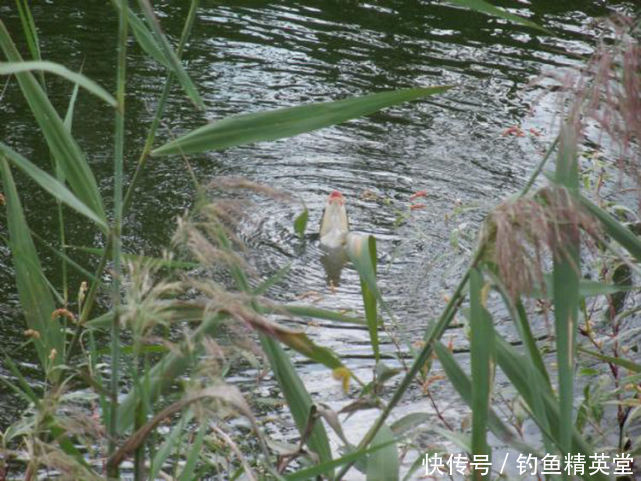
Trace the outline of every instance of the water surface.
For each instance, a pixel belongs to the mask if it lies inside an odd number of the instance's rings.
[[[474,245],[477,228],[485,213],[501,199],[519,189],[555,134],[555,101],[531,83],[547,72],[578,66],[590,54],[601,31],[594,20],[616,11],[633,12],[630,2],[538,1],[530,5],[507,0],[500,4],[550,29],[557,37],[435,2],[410,1],[350,2],[279,1],[270,3],[244,2],[203,2],[185,57],[187,67],[206,102],[206,111],[198,114],[177,87],[173,90],[157,143],[214,120],[233,114],[297,105],[411,86],[454,85],[446,94],[392,108],[364,118],[278,142],[267,142],[189,157],[189,163],[203,184],[220,175],[240,175],[292,194],[294,203],[255,202],[239,231],[261,276],[266,277],[289,263],[291,273],[268,293],[275,300],[317,299],[320,306],[358,310],[361,304],[357,274],[347,266],[336,289],[328,287],[321,263],[316,230],[327,195],[336,188],[346,196],[352,229],[378,238],[381,288],[395,315],[401,346],[421,338],[428,323],[440,312]],[[43,57],[83,72],[112,91],[115,78],[115,16],[107,2],[59,0],[32,6],[42,43]],[[175,217],[192,205],[195,190],[185,162],[177,157],[152,159],[125,223],[125,250],[155,255],[168,243],[175,225]],[[132,172],[164,81],[164,69],[145,57],[132,42],[129,54],[126,148],[128,172]],[[106,199],[112,191],[112,114],[94,98],[81,92],[73,131],[89,158]],[[10,81],[0,99],[0,137],[40,166],[49,167],[47,151],[14,81]],[[373,363],[366,331],[322,324],[305,328],[319,342],[332,348],[366,379]],[[22,328],[8,249],[0,245],[0,338],[5,347],[20,344]],[[56,216],[52,199],[18,176],[32,229],[47,239],[55,239]],[[314,398],[337,409],[348,400],[326,369],[305,363],[299,367]],[[178,38],[187,9],[185,2],[155,2],[164,28],[173,40]],[[69,243],[96,246],[103,242],[82,219],[69,217]],[[0,16],[25,52],[13,4],[0,5]],[[49,76],[50,91],[58,108],[64,109],[72,86]],[[297,239],[292,223],[304,203],[311,213],[306,239]],[[349,434],[357,440],[376,414],[372,410],[353,417]],[[401,411],[433,410],[422,396],[414,393]],[[59,268],[48,252],[42,251],[49,276],[59,285]],[[453,329],[445,336],[463,349],[466,341],[460,329]],[[6,405],[0,416],[0,427],[13,419],[19,412]],[[526,136],[503,136],[505,129],[520,124]],[[435,385],[445,398],[452,395],[443,383]],[[394,346],[386,341],[385,353],[394,354]],[[426,197],[411,198],[418,191],[425,191]],[[91,258],[79,256],[91,266]]]

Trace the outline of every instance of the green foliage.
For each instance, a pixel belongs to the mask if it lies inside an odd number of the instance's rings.
[[[616,404],[620,414],[619,438],[623,440],[640,409],[635,397],[625,395],[626,384],[638,383],[641,366],[622,349],[605,350],[594,335],[592,318],[585,305],[587,297],[606,300],[610,309],[605,317],[614,328],[631,312],[622,312],[627,293],[637,289],[631,274],[608,280],[581,280],[581,229],[596,237],[604,248],[630,256],[629,263],[641,261],[641,241],[628,227],[581,194],[576,133],[565,127],[518,197],[537,204],[554,226],[546,240],[553,268],[542,274],[529,292],[520,292],[502,271],[496,253],[499,226],[490,218],[478,249],[439,318],[426,329],[424,340],[388,401],[376,389],[402,371],[380,364],[380,310],[392,316],[377,282],[377,248],[374,236],[349,235],[346,251],[360,278],[364,317],[304,305],[271,303],[265,293],[289,273],[288,265],[252,288],[246,265],[222,219],[203,215],[198,206],[182,220],[183,238],[177,242],[180,259],[133,256],[122,253],[121,224],[149,155],[188,154],[283,138],[343,122],[394,105],[447,91],[448,85],[374,93],[360,97],[234,116],[204,126],[150,151],[174,76],[198,110],[205,104],[180,60],[199,2],[192,1],[178,49],[173,49],[148,0],[138,0],[139,11],[129,10],[127,2],[113,0],[119,20],[116,98],[87,77],[41,58],[36,27],[26,0],[15,0],[32,61],[23,61],[4,24],[0,20],[0,47],[8,61],[0,64],[0,75],[14,75],[54,160],[51,174],[0,141],[0,166],[16,285],[29,334],[42,368],[44,384],[35,389],[8,352],[2,361],[16,379],[0,381],[32,405],[19,422],[3,434],[3,441],[18,444],[28,456],[28,472],[52,465],[78,479],[102,479],[102,472],[88,461],[108,455],[108,475],[115,479],[126,456],[135,456],[134,479],[164,477],[170,469],[175,480],[197,479],[223,464],[206,455],[235,456],[236,478],[243,471],[248,479],[281,479],[341,479],[355,462],[370,481],[400,478],[399,446],[414,429],[427,426],[475,454],[491,454],[487,431],[519,452],[541,455],[541,448],[519,437],[520,416],[530,418],[539,429],[546,452],[592,454],[599,445],[587,427],[604,419],[604,404]],[[252,359],[252,366],[260,365],[251,349],[233,346],[224,353],[217,340],[242,326],[256,335],[299,433],[300,445],[279,459],[267,448],[266,437],[240,393],[225,377],[237,359]],[[128,28],[145,53],[167,68],[167,79],[127,194],[123,174],[126,49]],[[78,91],[81,87],[114,107],[114,197],[107,203],[99,190],[94,174],[71,131]],[[388,418],[415,381],[426,380],[435,353],[445,375],[472,413],[470,434],[441,429],[423,413],[409,413],[388,427]],[[296,354],[325,367],[342,381],[346,395],[353,379],[361,390],[351,409],[376,407],[382,411],[356,447],[347,441],[336,413],[313,401],[291,358]],[[63,293],[46,279],[9,165],[15,166],[59,203],[60,249],[51,248],[63,261]],[[336,354],[304,334],[268,317],[276,314],[367,326],[376,364],[371,384],[363,384]],[[62,203],[93,222],[104,239],[105,249],[82,248],[99,260],[93,275],[67,254]],[[553,303],[555,337],[546,341],[556,352],[556,372],[546,364],[540,340],[535,338],[530,327],[536,315],[526,308],[527,296]],[[469,302],[469,376],[440,339],[465,302]],[[613,393],[603,385],[585,387],[581,400],[576,398],[577,352],[598,361],[616,373]],[[509,426],[496,407],[494,375],[500,369],[523,411]],[[53,107],[45,86],[45,70],[75,84],[64,121]],[[260,454],[248,458],[225,431],[231,413],[244,417]],[[481,0],[451,0],[455,4],[540,30],[539,26]],[[493,313],[498,306],[512,319],[521,344],[517,349],[494,329]],[[110,311],[98,316],[92,311],[109,260],[112,275]],[[557,144],[556,172],[550,187],[533,194],[529,192]],[[68,302],[67,265],[84,274],[92,285],[79,288],[77,303]],[[193,270],[219,269],[235,281],[235,286],[222,286]],[[93,410],[94,430],[77,426],[67,413]],[[294,232],[303,239],[309,217],[307,207],[294,221]],[[326,427],[334,429],[347,454],[336,457]],[[170,433],[162,438],[157,426],[173,418]],[[585,474],[582,479],[603,480],[606,476]],[[114,205],[113,216],[107,217],[104,204]],[[588,227],[589,221],[600,227],[605,236]],[[588,347],[580,345],[579,333],[592,344]],[[593,368],[581,371],[590,376],[600,371]]]
[[[352,234],[348,237],[347,248],[347,252],[354,266],[359,273],[360,278],[361,290],[369,334],[372,347],[376,362],[378,363],[380,356],[378,335],[379,323],[377,307],[377,300],[382,298],[376,282],[376,268],[377,264],[376,251],[376,242],[374,236],[360,236]]]
[[[296,234],[303,239],[309,216],[308,208],[305,207],[302,213],[298,215],[294,221],[294,229]]]
[[[269,111],[238,115],[205,125],[153,150],[152,156],[176,154],[198,153],[213,150],[218,150],[260,141],[276,140],[344,122],[354,118],[373,113],[381,109],[426,96],[442,93],[452,87],[446,86],[416,88],[385,92],[331,102],[312,104]]]
[[[106,222],[106,217],[103,206],[102,198],[98,190],[95,178],[85,158],[78,145],[64,125],[58,114],[43,89],[29,71],[15,74],[24,96],[46,140],[53,157],[64,173],[66,179],[75,195],[100,219]],[[0,47],[10,62],[21,62],[22,59],[11,39],[4,23],[0,20]]]
[[[549,33],[551,33],[536,23],[497,7],[483,0],[446,0],[450,3],[472,10],[507,20],[514,23],[519,24]]]
[[[53,62],[43,61],[23,61],[19,62],[6,62],[0,63],[0,75],[10,75],[22,72],[37,71],[45,71],[53,73],[68,80],[73,83],[84,88],[89,92],[101,99],[109,105],[113,107],[117,105],[116,100],[98,84],[81,74],[73,72],[61,65]]]
[[[490,406],[493,381],[494,352],[494,332],[492,320],[484,305],[483,294],[483,276],[477,269],[473,269],[470,274],[470,300],[471,322],[471,335],[470,350],[472,377],[475,381],[472,385],[472,441],[471,445],[473,453],[490,456],[490,451],[486,437],[489,407]],[[489,473],[484,478],[489,480]]]
[[[37,351],[41,364],[50,380],[55,380],[59,378],[60,373],[52,369],[59,364],[64,355],[63,334],[57,319],[51,319],[55,309],[53,297],[49,289],[49,285],[42,270],[41,264],[28,228],[12,175],[8,163],[5,159],[0,159],[1,171],[7,206],[7,221],[11,249],[18,291],[27,326],[34,331],[32,341]]]

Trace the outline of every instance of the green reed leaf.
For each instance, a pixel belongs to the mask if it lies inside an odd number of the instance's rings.
[[[22,27],[22,29],[26,39],[28,48],[31,55],[34,60],[42,60],[37,30],[29,5],[28,0],[16,0],[16,4],[18,11]],[[44,75],[41,71],[41,84],[45,87]]]
[[[290,411],[301,436],[305,436],[310,421],[309,417],[312,410],[313,402],[303,383],[297,373],[288,355],[280,345],[273,338],[261,333],[260,338],[261,345],[269,360],[271,368],[287,402]],[[328,436],[322,423],[318,419],[312,427],[307,439],[308,447],[317,454],[321,463],[328,463],[332,461],[332,456]],[[324,472],[329,479],[333,479],[333,470]]]
[[[295,218],[294,225],[294,229],[296,234],[303,239],[309,216],[308,208],[305,207],[302,213]]]
[[[325,309],[312,306],[287,304],[284,305],[260,306],[261,312],[272,313],[285,313],[297,316],[334,321],[351,324],[364,325],[367,323],[360,318],[359,318],[342,314],[333,310]]]
[[[25,218],[17,191],[8,163],[6,159],[0,159],[3,187],[7,208],[7,225],[9,232],[9,244],[11,249],[19,298],[28,327],[38,332],[40,337],[33,339],[42,367],[53,379],[57,379],[59,371],[51,371],[50,367],[59,365],[64,354],[63,335],[58,322],[50,319],[55,309],[54,301],[50,292]],[[52,362],[49,358],[53,348],[57,353]]]
[[[99,226],[104,232],[108,232],[108,226],[104,220],[100,218],[88,207],[75,196],[66,186],[0,141],[0,153],[4,154],[9,160],[26,174],[34,181],[50,194],[76,211],[91,220]]]
[[[62,121],[46,94],[30,72],[23,72],[14,74],[17,80],[25,98],[46,140],[50,150],[55,160],[62,168],[66,179],[75,195],[101,219],[106,222],[106,218],[102,201],[95,178],[83,154],[75,140],[65,128]],[[22,58],[12,41],[4,24],[0,19],[0,47],[10,62],[21,62]]]
[[[22,27],[27,43],[30,52],[33,58],[37,60],[41,59],[38,35],[30,8],[27,0],[16,0],[16,5],[18,9]]]
[[[453,354],[440,341],[434,344],[434,350],[445,373],[450,381],[465,403],[472,407],[473,400],[472,395],[472,381],[463,370],[456,361]],[[495,436],[503,442],[520,451],[520,452],[537,454],[535,449],[521,441],[517,435],[504,423],[491,407],[488,410],[488,420],[487,425]]]
[[[328,348],[318,345],[311,340],[303,331],[290,329],[267,319],[248,310],[239,310],[235,313],[231,308],[230,313],[236,317],[240,318],[255,330],[276,339],[305,356],[332,369],[344,368],[343,364],[337,356]]]
[[[545,381],[541,378],[537,371],[525,357],[517,353],[511,345],[499,336],[496,336],[496,356],[497,362],[511,383],[517,390],[527,405],[535,422],[541,431],[545,439],[552,442],[559,449],[563,449],[560,436],[562,428],[560,422],[560,408],[559,403],[546,387]],[[571,434],[572,453],[581,453],[587,457],[595,452],[595,448],[590,445],[572,425]],[[600,472],[591,475],[587,472],[582,478],[588,480],[608,481],[609,477]],[[548,453],[552,447],[546,447]]]
[[[542,356],[532,332],[526,310],[520,297],[514,300],[507,290],[502,280],[490,270],[487,274],[493,278],[495,286],[501,295],[505,305],[515,324],[532,365],[534,365],[546,382],[549,391],[551,392],[551,386],[548,374]],[[551,293],[552,287],[550,281],[550,288],[546,291]]]
[[[221,149],[261,141],[276,140],[336,124],[377,111],[390,106],[427,96],[444,92],[452,87],[446,86],[438,86],[423,88],[414,88],[384,92],[332,102],[311,104],[281,109],[237,115],[206,125],[184,135],[152,151],[154,156],[184,153],[195,153]]]
[[[318,476],[324,474],[337,467],[344,465],[348,463],[357,461],[364,456],[371,454],[396,442],[394,438],[385,443],[381,443],[364,450],[353,451],[341,457],[328,462],[320,463],[310,467],[302,469],[293,473],[284,476],[285,481],[302,481],[310,479],[317,479]]]
[[[138,0],[138,3],[153,34],[154,48],[159,49],[163,56],[167,65],[196,107],[202,110],[206,109],[204,103],[196,87],[184,68],[163,32],[151,5],[148,0]]]
[[[135,38],[140,46],[145,52],[159,63],[168,69],[170,69],[170,65],[159,44],[154,37],[152,33],[141,19],[129,8],[127,18]],[[112,2],[118,7],[120,5],[116,2]]]
[[[503,9],[498,8],[490,3],[483,0],[446,0],[450,3],[489,15],[504,19],[514,23],[537,29],[547,33],[551,33],[546,29],[535,23],[523,17],[511,13]]]
[[[607,234],[620,244],[639,262],[641,262],[641,239],[628,228],[603,209],[596,205],[588,199],[577,193],[577,198],[581,205],[589,211],[600,222]]]
[[[583,348],[579,346],[577,349],[581,352],[601,360],[602,361],[616,365],[628,370],[628,371],[637,373],[641,373],[641,364],[632,362],[632,361],[619,357],[608,356],[595,351]]]
[[[491,451],[486,438],[489,411],[493,380],[494,350],[494,331],[490,315],[484,306],[482,297],[483,277],[478,269],[472,269],[470,276],[470,294],[471,334],[470,347],[472,390],[472,432],[471,445],[473,454],[486,455],[491,455]],[[489,479],[489,475],[483,476],[476,472],[476,479]]]
[[[187,409],[178,422],[173,427],[168,436],[165,436],[164,441],[160,447],[155,453],[153,457],[149,471],[148,479],[152,480],[157,479],[158,473],[167,459],[170,457],[175,448],[184,438],[189,432],[187,429],[189,423],[193,417],[193,413],[192,409]]]
[[[561,246],[553,259],[553,297],[559,386],[560,428],[560,442],[563,454],[572,453],[572,439],[573,419],[575,351],[580,297],[579,293],[580,265],[580,234],[578,226],[572,223],[570,218],[561,218],[557,228]],[[566,127],[561,131],[559,151],[556,168],[556,182],[573,194],[579,191],[579,174],[576,147],[576,140],[570,127]],[[569,195],[560,189],[556,195]],[[567,209],[571,208],[567,197]],[[556,214],[562,216],[563,212]]]
[[[195,478],[193,477],[197,462],[201,454],[201,450],[206,432],[210,429],[207,423],[202,423],[197,433],[195,438],[190,447],[185,462],[184,467],[176,481],[190,481]]]
[[[72,71],[61,65],[50,61],[25,61],[21,62],[0,62],[0,75],[12,75],[23,72],[38,71],[46,71],[54,74],[82,87],[114,108],[117,104],[115,98],[95,82],[83,75]]]
[[[396,443],[392,443],[395,438],[391,430],[387,425],[382,425],[372,442],[372,446],[376,446],[380,444],[386,444],[386,447],[367,456],[367,464],[366,477],[367,481],[398,481],[399,477],[399,455]]]
[[[347,252],[359,275],[366,320],[373,352],[377,363],[380,358],[378,331],[378,324],[377,299],[381,297],[376,281],[376,266],[377,262],[376,253],[376,241],[374,236],[364,236],[353,234],[349,234],[347,242]]]
[[[74,114],[74,111],[78,93],[79,91],[79,85],[77,82],[74,86],[69,102],[63,123],[67,131],[71,134]]]

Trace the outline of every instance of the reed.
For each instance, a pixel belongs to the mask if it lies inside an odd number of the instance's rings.
[[[609,369],[616,390],[605,402],[617,404],[618,444],[609,450],[634,456],[641,452],[641,443],[631,438],[633,423],[641,414],[638,390],[641,367],[631,351],[623,349],[624,324],[639,308],[625,304],[641,259],[641,239],[624,223],[581,191],[579,157],[582,106],[594,96],[580,96],[558,135],[520,193],[497,206],[486,218],[475,254],[440,316],[426,328],[424,341],[388,399],[379,389],[399,372],[381,363],[379,331],[394,317],[377,282],[376,240],[372,236],[352,237],[346,250],[360,277],[364,316],[348,315],[304,305],[284,305],[265,298],[265,291],[287,273],[286,267],[269,279],[255,279],[234,234],[233,219],[243,215],[242,205],[210,199],[219,188],[266,196],[278,202],[293,202],[287,196],[251,182],[222,178],[207,188],[198,184],[196,206],[179,221],[174,241],[162,259],[123,255],[123,220],[150,157],[196,153],[283,138],[346,121],[397,104],[445,92],[450,86],[418,87],[329,102],[235,116],[203,126],[155,147],[158,129],[174,79],[197,110],[204,110],[204,102],[180,59],[195,21],[198,1],[192,0],[177,49],[173,49],[149,1],[138,0],[136,10],[125,0],[112,0],[118,23],[115,94],[79,73],[41,58],[35,21],[25,0],[15,0],[32,60],[24,61],[4,24],[0,19],[0,46],[7,61],[0,64],[0,75],[14,76],[52,154],[51,172],[42,169],[0,141],[0,165],[10,245],[29,346],[35,348],[42,370],[42,385],[34,389],[14,360],[18,352],[3,352],[3,363],[14,376],[1,381],[30,404],[22,419],[1,433],[0,474],[15,467],[27,479],[36,479],[44,469],[55,469],[63,479],[120,479],[123,462],[133,457],[133,479],[199,479],[216,471],[219,478],[276,479],[342,479],[353,466],[363,471],[368,481],[400,479],[399,447],[412,443],[402,434],[435,421],[415,412],[392,423],[389,418],[409,389],[425,380],[436,356],[444,373],[471,411],[470,432],[433,428],[471,454],[492,456],[488,432],[519,452],[541,456],[546,453],[592,455],[598,446],[587,424],[600,422],[590,389],[577,399],[577,369],[579,354],[598,360]],[[299,445],[280,457],[273,452],[249,402],[225,377],[236,354],[252,358],[262,351],[300,434]],[[127,45],[131,35],[150,58],[166,68],[166,79],[132,178],[127,182],[122,168],[125,141]],[[78,88],[83,88],[113,109],[113,212],[108,218],[95,175],[71,130]],[[349,444],[336,414],[316,404],[293,365],[292,351],[324,366],[348,389],[356,384],[362,406],[379,406],[380,414],[358,445]],[[364,384],[335,353],[305,335],[272,320],[271,313],[364,325],[368,329],[375,364],[372,383]],[[58,202],[59,247],[50,247],[62,260],[62,292],[46,278],[12,173],[16,167]],[[89,220],[107,247],[92,251],[99,265],[93,274],[75,261],[65,243],[63,205]],[[522,437],[519,425],[500,416],[496,400],[497,369],[508,381],[526,415],[539,429],[543,445]],[[526,308],[531,297],[551,303],[557,369],[550,370],[529,325],[535,315]],[[462,313],[469,323],[469,375],[441,340],[449,324]],[[615,104],[625,105],[624,119],[638,119],[633,97],[639,93],[638,65],[625,53],[619,65],[623,87]],[[582,279],[586,239],[599,246],[598,258],[611,267],[613,254],[619,261],[609,282]],[[45,71],[75,84],[64,120],[53,107],[46,85]],[[607,346],[596,337],[592,313],[584,306],[591,298],[606,300],[613,341]],[[481,1],[456,0],[455,4],[539,29],[538,25]],[[507,312],[521,341],[518,350],[494,329],[494,316],[500,306]],[[111,261],[110,304],[108,312],[95,313],[104,272]],[[246,418],[250,440],[236,440],[227,433],[229,413]],[[70,300],[67,270],[77,269],[90,283],[79,286],[77,303]],[[225,272],[234,283],[222,286],[211,276],[193,277],[192,270]],[[548,163],[556,153],[555,168],[546,187],[533,190]],[[630,132],[631,120],[623,128],[605,129],[611,136],[623,132],[626,146],[641,132]],[[328,426],[344,444],[342,457],[331,450]],[[307,209],[294,222],[293,231],[302,236],[307,224]],[[173,420],[166,436],[160,436],[158,426],[169,419]],[[585,473],[582,480],[606,480],[607,475]],[[475,479],[490,479],[491,474],[472,473]],[[421,466],[414,462],[406,480]]]

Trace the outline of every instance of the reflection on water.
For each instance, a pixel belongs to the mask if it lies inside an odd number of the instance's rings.
[[[331,287],[338,287],[340,284],[342,270],[347,262],[348,256],[345,248],[341,246],[341,247],[330,248],[321,246],[322,252],[320,257],[320,261],[325,271],[327,285]]]

